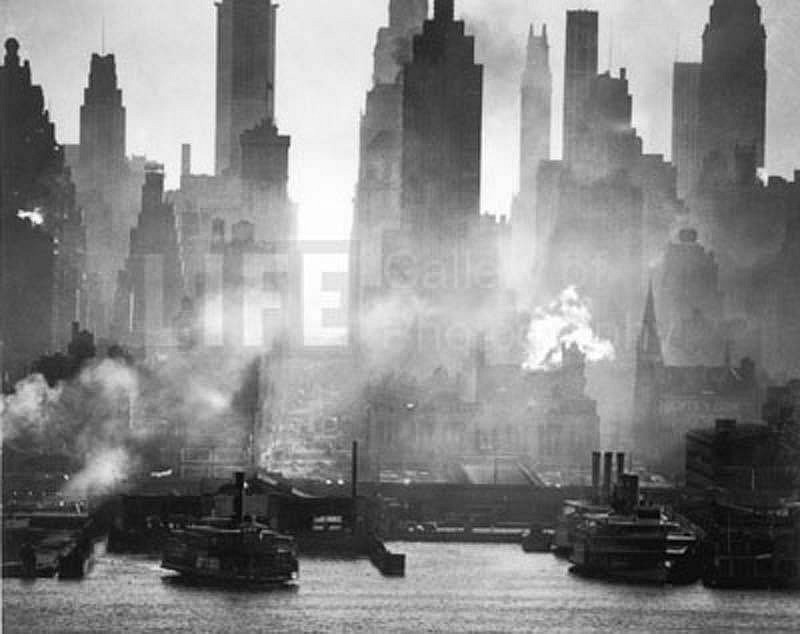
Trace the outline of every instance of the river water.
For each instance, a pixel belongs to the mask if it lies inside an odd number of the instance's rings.
[[[25,634],[87,632],[454,632],[699,632],[800,632],[800,593],[713,591],[700,586],[672,588],[628,586],[585,580],[569,574],[565,563],[548,554],[525,554],[515,545],[394,544],[392,549],[407,554],[407,577],[399,579],[383,578],[368,561],[301,559],[301,577],[295,589],[232,591],[185,586],[151,559],[106,555],[100,558],[90,576],[81,582],[3,580],[3,632]]]

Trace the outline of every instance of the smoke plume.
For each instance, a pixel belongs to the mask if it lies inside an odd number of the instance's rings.
[[[545,307],[537,308],[533,313],[527,337],[527,359],[524,366],[530,370],[544,370],[559,366],[562,361],[562,346],[575,344],[590,362],[615,359],[615,351],[611,342],[599,337],[592,328],[592,315],[589,302],[580,296],[575,286],[570,286],[561,292],[558,298]]]

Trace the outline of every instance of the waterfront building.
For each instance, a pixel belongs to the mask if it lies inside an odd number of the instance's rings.
[[[724,418],[746,421],[758,420],[760,416],[761,393],[755,364],[749,359],[745,359],[736,367],[728,359],[721,365],[672,366],[664,362],[652,286],[648,294],[642,326],[637,343],[634,391],[633,428],[636,451],[642,461],[675,474],[682,472],[685,452],[685,436],[690,430],[713,426],[715,420]]]

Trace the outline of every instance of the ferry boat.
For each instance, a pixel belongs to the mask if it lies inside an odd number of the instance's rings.
[[[688,584],[696,582],[701,576],[698,536],[691,527],[667,516],[661,507],[640,505],[639,500],[638,476],[623,473],[619,477],[610,509],[604,512],[584,512],[576,521],[570,558],[575,573],[627,582]]]
[[[292,537],[282,535],[255,521],[245,521],[242,515],[242,498],[244,483],[244,473],[237,473],[233,518],[209,518],[172,531],[164,547],[161,566],[165,569],[180,573],[182,577],[195,581],[226,584],[257,584],[261,585],[284,584],[298,578],[299,569],[295,542]]]
[[[599,504],[584,500],[565,500],[552,537],[552,550],[556,556],[568,558],[572,553],[577,536],[578,530],[583,524],[588,516],[602,515],[610,512],[610,507],[605,504]]]
[[[569,560],[573,565],[572,571],[580,574],[629,581],[664,583],[668,577],[665,558],[667,531],[661,521],[659,509],[638,509],[633,516],[618,516],[614,514],[591,515],[586,517],[578,530]]]

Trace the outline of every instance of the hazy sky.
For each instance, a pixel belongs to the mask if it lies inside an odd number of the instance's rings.
[[[167,163],[169,187],[177,186],[181,142],[192,143],[194,172],[213,171],[215,12],[212,0],[0,0],[0,22],[4,36],[14,35],[21,41],[21,55],[31,61],[34,81],[41,84],[62,144],[78,140],[79,107],[86,84],[91,53],[101,51],[101,25],[105,14],[106,52],[114,52],[127,115],[127,151]],[[712,0],[456,0],[456,12],[466,19],[468,31],[476,35],[478,60],[486,65],[482,209],[494,213],[507,213],[518,181],[518,87],[528,23],[546,21],[551,38],[551,64],[554,76],[554,156],[560,156],[564,14],[570,7],[600,10],[600,68],[627,66],[634,102],[634,119],[648,152],[669,153],[669,129],[671,114],[671,68],[673,60],[700,60],[700,39]],[[281,132],[293,135],[290,157],[290,192],[301,208],[301,232],[307,236],[343,236],[349,228],[358,162],[358,120],[370,82],[376,29],[387,21],[388,0],[283,0],[279,10],[277,116]],[[800,163],[799,86],[800,44],[800,3],[795,0],[761,0],[768,34],[769,93],[767,171],[788,176]]]

